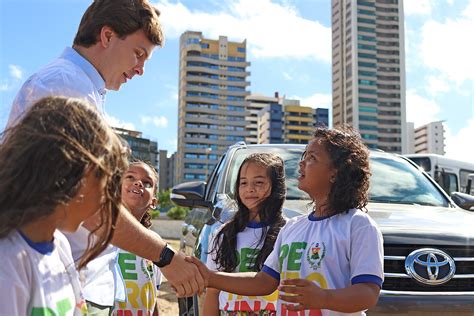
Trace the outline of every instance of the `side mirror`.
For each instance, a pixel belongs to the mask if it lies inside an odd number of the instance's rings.
[[[451,199],[460,207],[466,210],[472,210],[470,209],[474,207],[474,196],[467,194],[459,192],[453,192],[451,195]]]
[[[196,182],[188,182],[177,185],[173,188],[171,192],[170,199],[176,204],[180,206],[187,207],[195,207],[212,208],[212,203],[204,199],[205,194],[206,182],[198,181]]]

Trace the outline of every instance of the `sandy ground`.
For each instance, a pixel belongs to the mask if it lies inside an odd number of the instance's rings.
[[[175,316],[179,314],[177,299],[173,291],[172,291],[168,282],[163,282],[160,288],[158,296],[158,303],[160,316]]]
[[[158,299],[158,304],[159,308],[160,316],[175,316],[179,314],[178,307],[177,299],[169,284],[163,276],[163,280],[159,290]],[[167,239],[167,242],[175,249],[179,249],[179,240],[173,240]]]

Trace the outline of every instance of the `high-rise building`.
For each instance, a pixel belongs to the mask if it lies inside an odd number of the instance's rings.
[[[304,106],[300,106],[298,100],[292,100],[298,102],[290,102],[283,106],[283,127],[284,125],[283,141],[284,143],[301,144],[307,144],[312,137],[314,130],[314,125],[315,109],[308,107]]]
[[[325,108],[316,108],[315,111],[314,118],[315,126],[322,127],[329,127],[329,110]]]
[[[435,122],[432,122],[414,129],[414,153],[431,153],[435,154],[444,155],[445,154],[444,143],[445,138],[444,135],[444,130],[443,121],[439,121]]]
[[[244,141],[248,144],[258,144],[258,113],[264,108],[271,104],[278,104],[279,100],[278,92],[275,92],[275,97],[270,97],[258,94],[252,94],[246,97],[246,110],[247,114],[246,119],[247,123],[246,128],[248,135]],[[281,136],[278,137],[281,138]]]
[[[333,126],[347,123],[359,130],[364,141],[371,148],[377,148],[390,152],[407,153],[406,136],[405,84],[404,33],[403,0],[332,0],[332,88]]]
[[[268,144],[283,143],[283,117],[282,104],[275,102],[271,102],[259,111],[257,120],[258,130],[258,144]]]
[[[131,150],[132,156],[151,163],[158,169],[158,146],[157,142],[153,141],[142,136],[142,132],[124,129],[123,128],[113,127],[116,133],[121,137],[126,140],[129,145]]]
[[[300,105],[300,101],[288,99],[275,95],[275,98],[268,98],[270,102],[258,112],[258,143],[282,143],[305,144],[313,137],[315,126],[328,126],[328,109],[314,108]]]
[[[245,116],[245,97],[250,93],[245,89],[250,83],[246,80],[251,73],[246,69],[251,65],[246,60],[246,41],[240,42],[231,42],[224,36],[220,36],[218,40],[204,38],[201,32],[187,31],[180,36],[179,81],[178,137],[177,164],[177,182],[199,180],[205,180],[208,175],[228,146],[240,141],[244,141],[247,134]]]
[[[168,189],[172,187],[173,185],[173,170],[170,165],[171,163],[171,158],[167,158],[167,150],[159,150],[159,176],[158,187],[159,191],[163,191]]]

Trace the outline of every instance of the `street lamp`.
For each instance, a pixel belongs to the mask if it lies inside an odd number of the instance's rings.
[[[209,171],[209,154],[211,153],[212,149],[213,148],[209,147],[205,149],[206,155],[206,167],[205,178],[206,182],[208,181]]]

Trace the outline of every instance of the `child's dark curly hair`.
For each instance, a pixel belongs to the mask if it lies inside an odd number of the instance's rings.
[[[333,129],[321,128],[317,128],[313,135],[315,139],[320,139],[323,145],[327,151],[333,167],[336,171],[336,176],[328,196],[327,207],[331,213],[327,215],[333,215],[347,211],[354,208],[364,210],[368,202],[369,179],[371,175],[369,168],[369,152],[367,146],[363,143],[359,133],[355,129],[348,125],[344,125]]]

